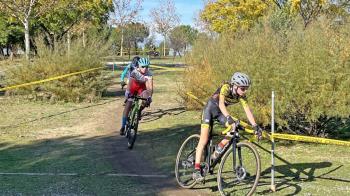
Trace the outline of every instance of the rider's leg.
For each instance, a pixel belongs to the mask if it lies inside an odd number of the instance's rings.
[[[146,99],[151,96],[151,92],[149,90],[141,89],[143,90],[140,94],[141,97]],[[147,107],[150,105],[146,105],[150,103],[145,103],[147,102],[143,100],[140,107],[139,114],[139,119],[141,119],[141,113],[145,107]]]
[[[128,115],[130,111],[133,99],[132,101],[131,97],[130,99],[131,95],[135,94],[135,89],[132,83],[133,81],[129,79],[128,86],[127,84],[127,89],[129,92],[127,100],[125,104],[125,105],[122,117],[122,125],[120,130],[120,134],[123,135],[124,135],[125,127],[127,120]]]
[[[196,169],[200,169],[200,164],[203,151],[208,141],[209,135],[209,125],[205,124],[202,124],[201,126],[200,139],[196,149],[195,170]]]
[[[237,124],[233,123],[229,124],[226,117],[222,114],[220,114],[217,118],[217,119],[222,125],[226,127],[231,126],[232,126],[232,130],[235,130],[235,125]],[[223,148],[229,143],[230,138],[228,137],[224,137],[223,141],[222,139],[221,141],[218,145],[218,147]]]
[[[196,170],[193,174],[193,179],[197,181],[201,181],[205,178],[202,175],[201,171],[201,167],[200,164],[203,152],[204,149],[208,141],[209,135],[209,125],[205,124],[202,124],[201,129],[200,135],[200,139],[196,149],[195,166],[195,170]]]
[[[204,179],[202,175],[201,174],[201,169],[200,164],[204,148],[208,142],[210,131],[210,125],[212,125],[212,109],[213,105],[211,101],[208,101],[208,102],[204,108],[203,110],[201,122],[201,129],[199,142],[196,149],[195,166],[195,170],[196,170],[193,174],[193,179],[197,180],[195,181],[200,181]]]
[[[133,102],[128,100],[125,105],[122,117],[122,123],[120,131],[120,135],[124,135],[125,128],[127,120],[128,114],[129,114],[132,103]]]

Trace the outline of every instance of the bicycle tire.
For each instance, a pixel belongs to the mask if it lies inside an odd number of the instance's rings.
[[[195,155],[195,151],[198,144],[200,138],[200,134],[195,134],[190,136],[182,143],[182,144],[178,152],[176,160],[175,169],[175,175],[177,182],[181,187],[186,188],[191,188],[195,186],[196,185],[196,181],[192,179],[192,175],[195,170],[194,169]],[[189,145],[189,149],[186,149],[187,145]],[[186,155],[185,152],[190,153],[191,154]],[[190,151],[189,152],[185,151],[186,150]],[[183,174],[185,175],[180,175]]]
[[[237,152],[239,147],[241,150],[243,166],[236,166],[240,171],[239,173],[231,171],[233,161],[228,160],[233,157],[233,152],[232,146],[223,156],[218,171],[217,179],[218,187],[221,195],[246,195],[250,196],[254,193],[259,181],[261,169],[260,157],[256,149],[252,143],[246,142],[241,142],[237,144]],[[255,175],[254,171],[250,173],[251,172],[249,165],[253,162],[252,168],[253,170],[255,165]],[[246,184],[251,184],[251,187],[244,187],[245,180],[249,182]],[[241,191],[248,191],[248,193],[242,193],[235,189],[241,188]],[[227,176],[228,182],[224,182],[224,175]],[[246,151],[252,155],[251,157],[248,157],[249,154],[242,154]],[[224,188],[224,185],[228,185],[229,188]],[[229,166],[224,167],[226,162]],[[248,159],[254,159],[253,161]]]
[[[130,149],[131,150],[134,146],[135,141],[136,141],[138,125],[139,121],[138,123],[138,111],[135,109],[132,114],[133,114],[132,118],[131,118],[132,120],[129,127],[128,134],[129,132],[128,137],[128,149]]]

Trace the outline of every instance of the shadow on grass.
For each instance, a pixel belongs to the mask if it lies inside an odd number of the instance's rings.
[[[284,165],[279,165],[274,167],[276,173],[282,174],[274,177],[280,182],[276,182],[276,191],[277,193],[282,190],[290,187],[294,187],[294,192],[286,195],[295,195],[301,192],[302,188],[298,185],[302,182],[310,182],[315,181],[319,179],[342,182],[346,182],[346,183],[350,182],[350,179],[333,178],[329,177],[324,177],[324,176],[333,172],[344,166],[342,165],[338,166],[332,169],[331,170],[332,162],[319,162],[309,163],[311,162],[303,163],[291,163],[282,157],[275,154],[275,159],[280,161],[286,164]],[[271,181],[271,167],[270,167],[261,172],[261,174],[259,186],[269,185]],[[315,173],[316,170],[325,170],[327,168],[331,169],[320,175],[316,176]],[[270,154],[270,150],[266,149],[258,144],[254,143],[257,147]],[[265,190],[257,193],[261,194],[266,194],[272,191],[270,190]],[[301,177],[302,174],[307,177]]]
[[[200,127],[199,125],[185,125],[183,126],[158,129],[151,132],[143,133],[143,131],[138,142],[138,144],[143,152],[145,148],[151,148],[152,154],[146,151],[143,153],[145,157],[151,158],[153,160],[157,160],[157,165],[161,165],[162,170],[173,173],[177,151],[184,140],[190,135],[195,133],[199,133]],[[326,177],[326,175],[330,174],[342,168],[342,165],[333,167],[331,162],[319,162],[297,163],[291,163],[280,156],[276,155],[276,159],[282,161],[285,165],[279,165],[275,167],[276,172],[282,174],[277,177],[278,181],[277,188],[277,193],[287,188],[294,187],[294,189],[291,194],[283,192],[283,194],[294,195],[299,193],[303,190],[299,183],[316,181],[321,179],[323,180],[349,183],[350,179],[347,179],[335,177]],[[270,184],[270,172],[271,168],[268,168],[261,172],[261,177],[259,183],[259,187],[263,190],[258,190],[257,194],[266,194],[270,192],[269,186]],[[205,185],[196,186],[195,189],[209,189],[213,192],[217,192],[216,176],[210,175]],[[264,150],[265,152],[270,153],[270,151],[256,144],[260,148]],[[317,173],[324,172],[320,175],[316,175],[316,170]],[[157,157],[157,155],[162,155],[161,157]],[[305,175],[306,177],[300,176]],[[142,125],[141,130],[142,132]]]
[[[136,193],[143,193],[143,195],[153,195],[161,188],[172,189],[177,187],[174,176],[174,168],[176,155],[183,141],[191,134],[199,133],[200,125],[188,125],[160,128],[147,132],[142,132],[142,122],[140,123],[140,131],[133,150],[127,150],[126,138],[115,135],[110,135],[91,137],[81,136],[65,137],[35,141],[29,144],[22,144],[18,145],[7,143],[0,143],[0,175],[1,179],[0,190],[7,190],[13,192],[2,192],[8,194],[70,194],[114,195],[118,193],[126,193],[123,195],[132,195]],[[277,177],[280,181],[276,188],[278,192],[289,187],[294,187],[295,191],[289,195],[299,194],[303,190],[299,184],[304,181],[314,181],[319,179],[344,182],[349,183],[348,179],[327,178],[325,176],[341,168],[341,166],[325,171],[333,165],[329,162],[292,164],[280,156],[275,156],[286,165],[279,165],[274,169],[283,175]],[[266,189],[256,193],[258,194],[268,194],[268,189],[270,168],[262,171],[259,185]],[[207,184],[195,187],[217,193],[216,175],[208,176]],[[167,179],[117,176],[107,176],[110,173],[145,175],[152,174],[165,174]],[[314,173],[318,169],[326,172],[316,177]],[[301,174],[305,174],[308,178],[300,178]],[[177,111],[182,109],[176,108],[169,111]],[[12,175],[7,175],[3,173],[15,173]],[[39,175],[27,175],[33,173]],[[270,151],[259,147],[266,151]]]
[[[185,107],[176,107],[178,108],[173,108],[162,110],[164,109],[157,109],[150,111],[146,111],[141,115],[144,116],[142,120],[144,122],[149,122],[157,120],[161,118],[165,115],[178,115],[185,112]]]
[[[76,195],[154,195],[162,188],[171,188],[175,187],[175,183],[164,183],[171,178],[157,177],[147,177],[147,175],[161,175],[164,174],[151,167],[143,166],[148,164],[148,160],[136,160],[135,157],[139,157],[137,151],[131,151],[127,149],[126,140],[124,137],[110,135],[86,138],[83,136],[65,137],[35,141],[29,144],[18,144],[0,143],[0,176],[1,180],[0,187],[0,194],[11,195]],[[155,181],[160,181],[159,186],[155,186]]]
[[[118,88],[109,88],[102,93],[102,98],[107,97],[107,98],[110,97],[124,97],[125,93],[125,89],[121,89],[120,84],[119,82],[118,85],[119,83]]]
[[[65,111],[52,114],[48,115],[42,117],[27,121],[22,122],[12,125],[5,126],[1,126],[0,128],[13,128],[26,124],[42,120],[58,116],[73,112],[77,111],[82,110],[93,107],[96,107],[110,103],[118,100],[119,99],[115,99],[111,100],[105,101],[101,103],[97,103],[92,105],[87,106],[73,109]]]

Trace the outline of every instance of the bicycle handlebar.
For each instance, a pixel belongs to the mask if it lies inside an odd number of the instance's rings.
[[[236,128],[241,129],[249,133],[253,134],[254,132],[254,130],[252,129],[247,128],[243,126],[238,125],[238,127]],[[231,131],[232,127],[231,125],[229,126],[223,131],[222,132],[223,135],[225,135],[229,132]]]
[[[133,98],[142,100],[146,101],[147,99],[148,98],[144,98],[136,95],[137,96],[132,96],[129,98]]]

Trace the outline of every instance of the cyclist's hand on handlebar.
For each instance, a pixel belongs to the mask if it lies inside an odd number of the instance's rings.
[[[124,81],[120,81],[122,82],[120,83],[122,90],[126,84]]]
[[[152,97],[148,97],[146,101],[146,106],[149,107],[152,102]]]
[[[231,116],[229,115],[227,116],[226,117],[226,122],[230,125],[232,125],[234,122],[235,124],[235,122]]]
[[[254,133],[257,137],[259,141],[260,140],[262,139],[262,130],[260,126],[258,125],[257,125],[253,127],[254,129]]]

